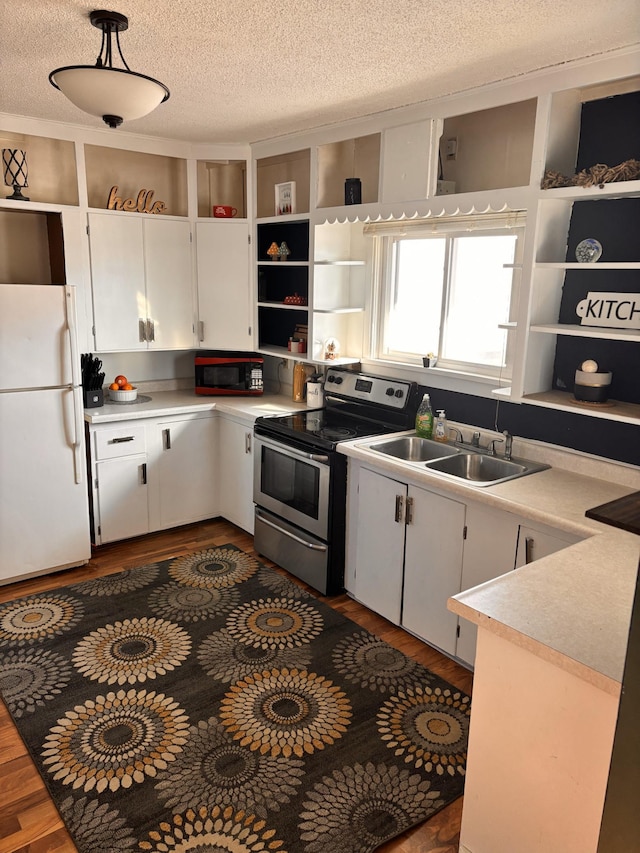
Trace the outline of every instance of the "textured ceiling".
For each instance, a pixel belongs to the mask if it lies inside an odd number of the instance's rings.
[[[634,0],[427,0],[193,0],[118,0],[109,7],[129,17],[129,30],[121,36],[122,51],[131,69],[160,79],[171,90],[171,98],[148,117],[127,123],[123,128],[135,133],[200,142],[252,142],[340,121],[457,92],[524,73],[638,43],[640,35],[640,2]],[[0,112],[57,120],[92,127],[104,127],[100,120],[80,112],[47,82],[53,68],[69,64],[95,64],[102,35],[88,22],[88,13],[101,5],[83,0],[1,0],[0,57]]]

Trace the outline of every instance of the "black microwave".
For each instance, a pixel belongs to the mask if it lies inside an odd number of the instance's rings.
[[[263,395],[263,358],[255,353],[247,352],[217,351],[203,351],[195,354],[195,393],[200,395],[241,396]]]

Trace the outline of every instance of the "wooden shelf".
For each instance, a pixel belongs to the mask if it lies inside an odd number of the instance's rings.
[[[599,185],[588,187],[573,186],[565,187],[553,188],[545,190],[541,190],[541,198],[546,199],[563,199],[571,201],[578,200],[588,200],[602,198],[614,198],[619,196],[640,195],[640,180],[617,182],[606,184],[601,187]]]
[[[345,314],[362,313],[365,309],[361,307],[353,307],[331,308],[322,308],[314,307],[313,309],[314,313],[325,314]]]
[[[333,360],[327,360],[314,358],[308,353],[293,353],[284,347],[268,346],[260,346],[257,351],[261,353],[273,356],[280,358],[284,358],[327,366],[328,367],[355,364],[359,363],[359,359],[345,357]]]
[[[575,400],[572,393],[552,390],[538,393],[524,395],[521,399],[523,403],[529,403],[544,407],[595,417],[636,424],[640,424],[640,404],[615,401],[608,401],[614,405],[608,406],[602,405],[581,403]]]
[[[287,304],[280,302],[274,302],[262,301],[257,303],[258,307],[271,308],[282,310],[303,310],[308,311],[309,307],[307,304],[303,305],[299,304]]]
[[[363,266],[367,263],[363,260],[316,260],[313,265],[320,266]]]
[[[589,263],[567,262],[538,262],[534,265],[539,269],[558,269],[573,270],[590,271],[607,269],[610,270],[640,269],[640,261],[632,262],[603,262]]]
[[[306,261],[286,261],[282,262],[276,261],[264,261],[258,260],[258,266],[268,266],[281,268],[290,267],[308,267],[310,262]]]
[[[587,326],[564,324],[537,324],[530,327],[530,331],[537,333],[602,339],[635,342],[640,342],[640,329],[625,329],[606,327]]]

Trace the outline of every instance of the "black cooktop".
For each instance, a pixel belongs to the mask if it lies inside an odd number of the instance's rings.
[[[297,412],[291,415],[271,417],[258,417],[255,424],[255,430],[257,435],[269,435],[308,446],[331,450],[341,441],[368,437],[395,431],[403,428],[348,415],[339,410],[323,408]]]

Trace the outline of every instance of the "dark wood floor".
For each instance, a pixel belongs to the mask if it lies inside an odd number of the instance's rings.
[[[3,703],[0,700],[0,853],[77,853]],[[80,568],[0,587],[0,603],[32,593],[50,589],[198,549],[231,542],[249,553],[254,553],[252,537],[227,522],[210,521],[96,548],[89,564]],[[346,596],[323,598],[326,603],[385,640],[467,693],[471,693],[472,677],[470,672]],[[383,846],[378,853],[458,853],[462,799],[459,799],[427,822]]]

